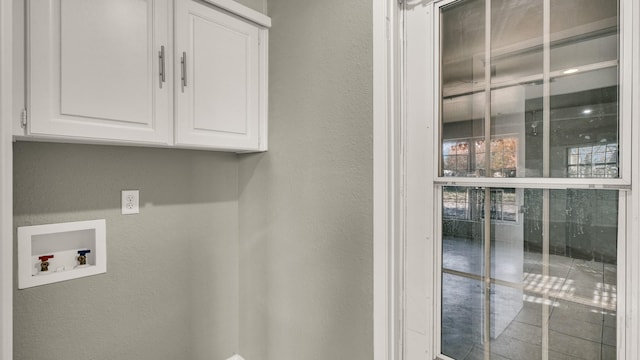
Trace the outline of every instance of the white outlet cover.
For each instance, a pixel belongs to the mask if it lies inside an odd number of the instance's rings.
[[[122,208],[122,214],[126,215],[131,214],[139,214],[139,190],[122,190],[122,203],[121,201]]]

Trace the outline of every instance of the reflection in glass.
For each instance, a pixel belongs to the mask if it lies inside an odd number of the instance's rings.
[[[488,189],[491,196],[490,239],[485,238],[485,202],[486,188],[466,187],[442,187],[443,210],[442,231],[443,242],[442,267],[442,346],[443,354],[459,359],[483,358],[485,347],[482,334],[489,330],[492,359],[540,359],[543,352],[548,353],[550,359],[562,359],[571,356],[584,359],[606,359],[605,354],[616,354],[616,347],[618,203],[618,190],[555,190],[500,188]],[[486,265],[490,270],[491,293],[482,292]],[[542,347],[542,336],[547,336],[549,348]],[[490,261],[486,264],[485,249],[489,245]],[[543,326],[544,315],[548,321],[548,327]],[[545,209],[545,196],[549,200]]]
[[[442,333],[442,353],[457,359],[481,359],[490,354],[492,359],[607,359],[616,357],[618,192],[613,190],[562,190],[514,188],[514,177],[590,178],[613,179],[620,177],[620,153],[627,145],[620,142],[619,79],[619,5],[617,0],[564,0],[560,1],[462,0],[441,7],[440,50],[441,61],[440,176],[503,178],[495,188],[442,186]]]
[[[567,169],[568,177],[583,178],[618,178],[618,146],[614,142],[613,144],[591,145],[571,147],[568,149],[567,160]]]
[[[482,137],[465,139],[451,140],[443,142],[442,153],[442,162],[443,176],[486,176],[486,150],[485,141]],[[507,137],[495,138],[491,140],[490,149],[490,169],[489,173],[494,177],[515,177],[518,163],[518,141],[516,137]]]
[[[442,295],[443,300],[442,311],[442,353],[454,359],[464,359],[472,351],[482,351],[482,344],[484,295],[481,281],[444,273],[442,282],[449,285],[443,288]]]
[[[490,146],[490,156],[491,176],[496,177],[516,177],[518,141],[517,137],[504,137],[502,138],[492,139]]]
[[[483,256],[484,236],[484,190],[464,187],[444,187],[443,192],[443,202],[442,206],[443,216],[443,251],[442,255],[443,267],[447,269],[481,276],[484,271],[484,260]]]
[[[442,30],[441,55],[443,68],[442,79],[447,88],[444,93],[445,98],[450,95],[446,92],[451,92],[455,88],[457,93],[469,93],[478,88],[482,88],[484,79],[484,51],[485,41],[484,37],[485,29],[485,21],[484,14],[485,0],[460,0],[442,9]]]
[[[492,75],[491,82],[496,85],[516,82],[521,83],[523,79],[533,76],[532,80],[541,74],[543,70],[542,36],[543,32],[543,0],[520,1],[506,0],[492,0],[491,5],[491,64]]]
[[[613,147],[619,144],[618,64],[619,58],[618,0],[571,0],[550,2],[550,42],[544,45],[543,1],[492,0],[491,5],[491,25],[485,24],[485,1],[456,1],[442,10],[441,74],[442,90],[441,134],[442,138],[441,176],[592,178],[616,178],[620,176],[618,151],[604,151],[605,160],[596,158],[589,164],[570,164],[567,154],[571,149],[601,146]],[[494,157],[494,142],[512,138],[511,153],[502,153],[502,157]],[[467,143],[466,153],[452,157],[448,152],[451,144],[461,140]],[[485,32],[489,28],[491,38],[490,61],[485,58]],[[491,156],[486,157],[485,134],[487,123],[490,128]],[[489,86],[485,82],[485,73],[491,74]],[[486,108],[490,108],[491,118],[486,120]],[[543,67],[545,57],[549,59],[548,69]],[[490,87],[491,97],[484,96]]]
[[[619,178],[618,147],[618,104],[617,67],[557,78],[551,85],[552,93],[558,94],[551,97],[550,172],[552,177],[597,178]]]
[[[485,0],[463,0],[446,7],[442,11],[441,65],[442,69],[442,100],[441,105],[444,136],[445,141],[441,145],[442,176],[476,176],[477,163],[472,139],[483,136],[485,104],[483,92],[485,75],[484,62],[485,42],[484,38],[485,26],[484,12]]]
[[[470,160],[469,155],[470,154],[469,147],[469,141],[448,141],[443,143],[443,156],[442,161],[444,172],[444,176],[465,176],[469,171]]]
[[[550,36],[552,40],[551,47],[551,71],[574,72],[584,71],[584,66],[589,66],[610,61],[616,62],[618,58],[618,0],[563,0],[550,2]]]

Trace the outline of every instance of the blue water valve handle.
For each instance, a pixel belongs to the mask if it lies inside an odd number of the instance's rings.
[[[79,266],[85,266],[87,265],[87,261],[86,254],[91,252],[92,251],[88,249],[86,250],[81,250],[77,251],[78,255],[77,261],[78,259]]]

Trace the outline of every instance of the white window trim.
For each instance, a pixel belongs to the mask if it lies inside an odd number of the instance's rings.
[[[400,306],[398,271],[398,253],[397,232],[399,228],[397,223],[398,205],[398,172],[399,156],[397,136],[400,128],[394,121],[397,117],[397,89],[399,29],[398,24],[399,9],[397,0],[373,0],[373,150],[374,160],[373,183],[374,201],[373,228],[374,283],[373,334],[374,360],[392,360],[401,358],[400,332]]]
[[[640,355],[640,287],[638,283],[640,279],[640,264],[638,260],[640,256],[640,244],[637,240],[640,235],[640,144],[637,140],[640,133],[640,99],[631,103],[632,128],[629,135],[636,140],[632,142],[631,162],[635,165],[632,169],[631,180],[634,191],[626,193],[627,201],[627,239],[635,239],[635,241],[627,241],[627,267],[625,284],[627,284],[624,296],[627,306],[626,331],[626,342],[625,351],[628,359],[637,359]],[[640,38],[640,4],[636,3],[629,10],[633,22],[632,39],[628,39],[632,45],[632,73],[630,78],[633,87],[635,98],[639,99],[637,94],[640,87]]]
[[[436,240],[435,214],[432,206],[439,198],[431,186],[425,186],[425,179],[443,184],[460,185],[460,181],[452,182],[447,179],[438,179],[433,154],[438,154],[438,141],[425,142],[424,139],[438,139],[437,123],[427,124],[422,123],[438,111],[437,93],[433,86],[434,75],[428,71],[438,64],[427,42],[411,42],[412,34],[421,34],[422,38],[433,39],[433,22],[428,13],[434,10],[432,1],[419,1],[410,1],[403,15],[404,23],[394,24],[399,27],[407,26],[405,38],[409,45],[404,50],[402,61],[397,62],[396,67],[403,67],[402,71],[411,73],[411,78],[420,77],[428,80],[424,82],[403,82],[402,94],[397,94],[390,90],[391,95],[401,96],[403,105],[401,127],[398,131],[404,156],[399,163],[408,165],[400,169],[405,187],[396,186],[402,196],[398,202],[403,204],[404,222],[389,220],[389,224],[401,227],[400,235],[387,240],[404,249],[405,258],[400,257],[395,261],[402,261],[399,272],[388,277],[404,284],[402,290],[389,295],[396,297],[402,305],[403,325],[400,333],[403,339],[400,360],[435,359],[438,346],[436,337],[438,316],[437,309],[438,261],[433,254],[439,254]],[[628,158],[620,160],[628,165],[618,185],[630,187],[635,191],[621,191],[620,196],[626,205],[625,217],[619,223],[626,228],[626,234],[619,234],[627,239],[619,248],[619,259],[625,269],[618,279],[626,285],[618,293],[619,304],[618,327],[625,331],[625,338],[618,338],[619,359],[640,359],[640,262],[640,244],[637,240],[640,236],[640,142],[634,141],[640,134],[640,101],[632,101],[640,90],[640,4],[630,0],[622,0],[622,13],[624,24],[631,24],[631,35],[624,33],[620,36],[625,50],[621,55],[626,76],[620,103],[623,116],[632,120],[621,126],[621,143],[631,147],[623,150]],[[564,188],[568,182],[563,179],[543,185],[547,188]],[[524,187],[539,187],[540,185],[523,178],[517,185]],[[492,186],[495,180],[483,179],[484,186]],[[374,66],[374,77],[381,76]],[[470,183],[477,184],[477,179],[469,179]],[[376,258],[375,269],[381,267]],[[394,156],[390,151],[385,156]],[[380,299],[377,291],[375,300]],[[381,150],[375,143],[375,150]]]
[[[13,158],[12,149],[12,74],[12,7],[13,1],[3,0],[0,3],[0,150],[0,341],[0,360],[9,360],[13,358],[13,260],[13,194],[12,190],[13,172],[12,162]]]

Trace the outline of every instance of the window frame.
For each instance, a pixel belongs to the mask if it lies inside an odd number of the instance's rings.
[[[436,192],[436,204],[442,204],[442,190],[446,185],[471,186],[493,189],[503,187],[510,187],[534,189],[563,189],[574,188],[578,189],[611,188],[619,189],[618,254],[618,267],[624,269],[623,274],[618,274],[618,287],[624,295],[627,284],[623,281],[627,268],[624,258],[627,241],[626,232],[622,230],[627,211],[627,207],[623,193],[631,187],[631,156],[626,156],[625,152],[631,142],[630,133],[632,119],[629,99],[625,100],[631,91],[628,83],[624,81],[624,75],[630,73],[629,67],[631,63],[626,42],[631,37],[625,34],[632,23],[629,23],[624,11],[625,0],[620,0],[620,26],[619,69],[618,73],[619,85],[619,125],[618,158],[622,171],[618,179],[578,178],[509,178],[507,183],[504,178],[464,177],[444,177],[442,171],[442,156],[437,152],[439,161],[435,162],[433,172],[433,187]],[[432,131],[433,143],[438,145],[438,150],[442,149],[441,143],[443,139],[441,98],[443,99],[441,56],[441,24],[440,9],[461,0],[442,0],[433,2],[433,36],[430,40],[433,63],[432,83],[435,88],[434,111],[431,118],[438,123],[432,128],[438,131]],[[438,359],[451,360],[442,353],[442,250],[442,228],[440,224],[443,217],[441,206],[436,205],[435,231],[434,241],[436,246],[435,273],[436,284],[433,296],[435,300],[435,322],[434,353]],[[616,348],[619,354],[624,346],[625,327],[621,325],[626,317],[626,301],[619,301],[617,317],[617,334],[618,344]],[[485,72],[485,93],[492,90],[491,83]],[[488,114],[491,110],[485,107],[485,127],[490,130]],[[491,22],[491,15],[485,13],[485,22]],[[550,0],[544,0],[545,6],[549,8]],[[548,42],[548,33],[544,38],[544,42]],[[492,0],[485,0],[489,7]],[[543,79],[547,79],[547,75],[543,74]]]
[[[638,115],[640,111],[640,101],[632,102],[632,91],[640,88],[640,5],[630,0],[620,0],[619,107],[620,114],[619,135],[619,163],[622,170],[618,179],[570,178],[520,178],[511,178],[506,186],[503,178],[440,177],[440,160],[434,162],[430,157],[440,158],[440,80],[439,44],[437,34],[440,27],[439,8],[458,0],[425,1],[419,6],[405,3],[403,7],[403,26],[405,46],[401,52],[402,90],[399,96],[403,105],[401,146],[404,151],[404,167],[400,170],[405,180],[403,189],[406,208],[399,223],[405,231],[397,240],[405,247],[401,278],[404,283],[403,344],[404,359],[418,359],[417,354],[427,354],[428,358],[436,358],[440,352],[439,323],[441,278],[439,258],[441,253],[441,232],[439,222],[442,218],[441,207],[442,201],[440,188],[447,186],[508,187],[542,189],[619,189],[618,276],[618,332],[625,335],[617,338],[618,359],[634,359],[640,356],[640,315],[640,285],[629,280],[640,279],[640,267],[633,264],[640,255],[640,245],[633,241],[640,233],[640,166],[634,164],[640,157],[640,145],[631,141],[639,136]],[[427,84],[420,84],[410,79],[420,79]],[[426,300],[421,303],[414,300],[421,296]],[[429,265],[421,267],[416,264],[421,261]],[[424,331],[420,337],[416,335],[417,329]],[[431,119],[424,127],[424,119]],[[425,281],[422,285],[417,280]],[[433,140],[425,142],[425,138]]]
[[[631,124],[632,114],[632,84],[626,80],[624,75],[633,73],[633,59],[632,55],[633,43],[633,35],[631,29],[633,24],[632,11],[625,11],[633,5],[630,0],[620,0],[620,31],[619,66],[618,76],[619,82],[619,109],[620,113],[618,150],[620,167],[622,171],[618,179],[601,179],[577,178],[544,178],[544,183],[539,182],[537,178],[516,178],[510,184],[520,187],[535,188],[563,189],[570,186],[574,188],[607,188],[611,186],[618,188],[629,188],[631,184],[632,160],[631,151],[627,154],[627,150],[631,150],[632,139],[632,128]],[[440,49],[440,40],[435,38],[440,34],[441,20],[439,16],[439,9],[461,0],[437,0],[429,3],[434,36],[430,39],[426,39],[430,50],[433,67],[429,73],[427,81],[433,85],[433,92],[438,100],[432,102],[433,112],[431,118],[439,120],[435,127],[439,130],[432,132],[431,137],[434,144],[440,144],[442,130],[440,117],[442,112],[440,100],[444,95],[440,85],[441,80]],[[445,185],[499,187],[503,180],[494,178],[475,178],[440,176],[440,160],[434,164],[435,183]],[[569,76],[571,75],[558,73],[554,77]]]

